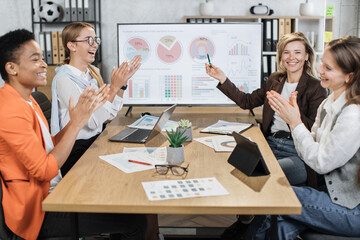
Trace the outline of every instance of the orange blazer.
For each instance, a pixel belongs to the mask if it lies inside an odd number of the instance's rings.
[[[5,223],[13,233],[24,239],[36,239],[41,228],[45,214],[42,210],[41,205],[42,202],[48,194],[51,179],[55,177],[58,173],[58,166],[55,157],[51,154],[46,154],[45,144],[40,124],[36,114],[37,113],[48,127],[47,122],[39,106],[34,99],[30,95],[30,99],[33,104],[33,109],[21,96],[13,87],[5,83],[4,87],[0,89],[0,171],[3,178],[1,182],[3,191],[3,198],[2,203],[4,210]]]

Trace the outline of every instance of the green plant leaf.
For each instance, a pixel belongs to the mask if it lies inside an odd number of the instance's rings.
[[[172,129],[170,133],[167,129],[166,131],[167,135],[167,139],[169,142],[171,147],[172,147],[176,148],[181,146],[188,138],[187,136],[182,137],[185,132],[186,131],[175,131]]]

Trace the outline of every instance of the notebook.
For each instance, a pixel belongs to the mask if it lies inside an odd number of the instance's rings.
[[[127,128],[128,129],[123,130],[109,139],[109,141],[118,142],[139,143],[144,143],[156,136],[157,134],[161,132],[162,129],[170,118],[172,114],[176,107],[176,104],[163,111],[158,120],[155,124],[153,128],[154,129],[148,130],[150,129]]]

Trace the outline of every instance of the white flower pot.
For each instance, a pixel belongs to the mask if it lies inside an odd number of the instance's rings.
[[[191,126],[190,128],[183,129],[185,128],[179,128],[178,126],[177,131],[185,131],[183,135],[181,136],[184,137],[186,136],[187,138],[186,142],[188,142],[192,141],[192,130]]]
[[[167,162],[170,164],[179,164],[184,162],[184,147],[182,144],[181,147],[175,148],[168,146],[167,149]]]
[[[301,16],[313,16],[314,14],[314,8],[313,3],[302,3],[301,2],[299,11]]]
[[[207,2],[203,3],[200,3],[200,6],[199,11],[201,15],[208,15],[206,16],[212,15],[212,14],[214,10],[214,6],[212,2]]]

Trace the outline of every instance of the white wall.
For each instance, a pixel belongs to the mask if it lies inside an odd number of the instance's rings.
[[[333,38],[337,38],[341,36],[349,35],[360,36],[360,5],[359,0],[327,0],[327,5],[334,5],[334,12],[335,28],[333,32]]]
[[[112,66],[117,64],[116,42],[117,38],[116,27],[116,23],[160,23],[171,22],[169,23],[183,22],[183,17],[188,16],[199,15],[199,4],[205,0],[181,0],[177,1],[171,0],[101,0],[101,23],[103,43],[102,48],[103,77],[106,81],[110,81],[109,77]],[[249,1],[237,0],[212,0],[215,6],[214,15],[223,15],[227,16],[242,15],[250,15],[249,9],[252,5],[256,5],[261,2],[274,10],[274,15],[285,16],[294,16],[299,15],[299,5],[306,0],[267,0],[257,1],[253,0]],[[31,5],[30,0],[0,0],[0,35],[17,28],[25,28],[31,30]],[[359,5],[358,0],[327,0],[328,4],[335,5],[335,19],[338,31],[333,34],[338,37],[347,34],[353,34],[354,28],[358,29],[359,13]],[[324,10],[325,0],[310,0],[315,6],[316,15],[322,15]],[[64,0],[53,0],[60,3]]]

